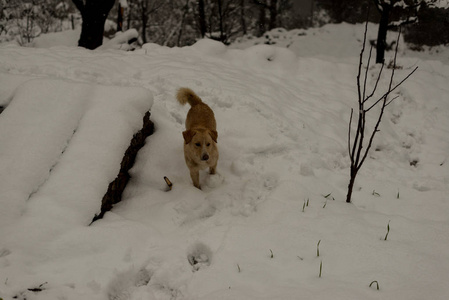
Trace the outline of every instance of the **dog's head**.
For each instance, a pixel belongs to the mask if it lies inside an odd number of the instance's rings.
[[[187,130],[183,132],[185,144],[189,149],[190,154],[194,156],[198,161],[204,161],[206,162],[210,159],[211,155],[215,155],[216,151],[216,146],[218,135],[217,131],[213,130],[203,129],[193,129],[191,130]]]

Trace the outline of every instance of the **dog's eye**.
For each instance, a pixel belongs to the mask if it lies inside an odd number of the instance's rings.
[[[199,143],[195,143],[196,146],[199,147],[202,145]]]
[[[207,143],[207,147],[211,146],[210,145],[210,143]]]

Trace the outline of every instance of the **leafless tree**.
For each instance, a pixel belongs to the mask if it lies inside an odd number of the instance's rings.
[[[198,21],[201,37],[204,38],[206,34],[207,30],[206,20],[205,11],[205,5],[204,0],[198,0]]]
[[[268,2],[266,1],[268,0],[253,0],[253,3],[259,7],[259,15],[258,20],[259,30],[258,35],[262,35],[267,29],[266,22],[266,12],[268,9],[269,13],[269,16],[268,31],[277,27],[278,9],[278,0],[272,0]]]
[[[419,8],[423,3],[427,4],[431,4],[436,1],[434,0],[373,0],[375,6],[380,14],[377,42],[376,45],[376,63],[383,63],[385,51],[387,47],[386,36],[387,38],[387,31],[393,29],[401,27],[401,26],[414,23],[418,21],[418,12]],[[391,17],[394,11],[400,11],[399,16],[392,20]]]
[[[142,32],[141,30],[142,39],[144,43],[148,42],[148,35],[147,33],[149,25],[150,17],[157,12],[164,6],[167,1],[161,0],[157,0],[153,1],[149,0],[138,0],[136,1],[130,1],[130,5],[133,4],[137,14],[140,18],[141,26]]]
[[[373,89],[371,93],[367,95],[367,81],[372,51],[373,47],[370,48],[369,55],[363,80],[361,79],[363,64],[363,59],[365,48],[368,23],[366,21],[364,36],[363,45],[361,50],[357,78],[358,102],[358,121],[354,138],[351,137],[352,123],[354,112],[352,108],[349,122],[348,137],[348,148],[350,160],[350,178],[346,200],[347,203],[351,203],[352,193],[356,177],[365,160],[372,145],[374,137],[379,130],[379,126],[387,106],[391,104],[397,97],[390,99],[389,95],[414,73],[418,67],[416,67],[401,81],[394,85],[393,83],[396,67],[396,61],[400,34],[400,30],[398,35],[389,83],[386,92],[381,95],[378,99],[373,101],[373,99],[383,72],[384,64],[382,64]],[[366,129],[367,115],[373,108],[381,106],[374,126],[371,132]],[[368,141],[364,140],[368,137]]]

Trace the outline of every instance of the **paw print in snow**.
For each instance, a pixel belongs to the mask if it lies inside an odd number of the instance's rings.
[[[197,243],[193,245],[188,253],[187,258],[189,263],[193,268],[194,272],[199,270],[210,265],[211,264],[212,252],[210,248],[204,244],[199,242],[197,242]]]

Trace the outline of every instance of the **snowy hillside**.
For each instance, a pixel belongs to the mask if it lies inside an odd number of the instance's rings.
[[[343,23],[337,26],[334,24],[328,24],[318,28],[311,28],[307,30],[299,29],[288,31],[282,28],[277,28],[265,33],[262,37],[258,38],[251,36],[247,36],[237,39],[234,44],[230,45],[231,48],[244,49],[254,45],[267,44],[287,48],[294,52],[298,57],[319,57],[320,59],[352,63],[355,57],[359,55],[360,51],[360,47],[363,37],[360,26],[355,26],[351,24]],[[421,52],[412,51],[404,44],[402,36],[399,49],[401,54],[410,57],[417,57],[428,60],[438,60],[449,64],[449,47],[445,46],[436,46]],[[376,41],[378,24],[370,24],[369,26],[367,39],[370,41]],[[391,44],[396,42],[397,36],[395,32],[390,31],[387,36],[387,44]]]
[[[217,42],[202,40],[190,47],[168,48],[148,43],[134,53],[112,50],[90,51],[74,47],[22,48],[12,45],[0,45],[0,106],[6,107],[0,116],[0,298],[5,299],[176,300],[255,299],[448,299],[449,264],[449,59],[445,50],[433,54],[417,53],[401,48],[395,80],[400,81],[416,65],[419,70],[394,93],[398,97],[388,108],[370,155],[357,179],[352,204],[344,203],[349,174],[347,138],[350,109],[357,105],[355,76],[364,27],[342,24],[296,34],[288,33],[290,43],[276,46],[246,42],[228,48]],[[179,105],[175,99],[177,89],[184,86],[193,89],[216,113],[220,157],[217,175],[201,174],[202,191],[193,187],[184,161],[182,132],[188,108]],[[108,185],[118,173],[120,162],[132,136],[142,125],[142,117],[149,108],[156,130],[140,151],[122,200],[102,219],[88,226],[99,209]],[[374,85],[379,65],[369,70],[369,86]],[[389,69],[378,86],[382,91],[387,87]],[[174,183],[173,190],[167,191],[164,175]]]

